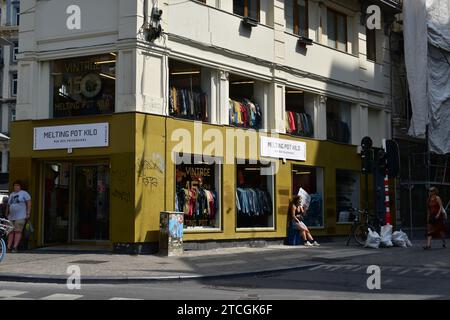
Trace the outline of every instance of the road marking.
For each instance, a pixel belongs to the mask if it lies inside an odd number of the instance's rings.
[[[6,298],[15,297],[28,293],[28,291],[24,291],[10,290],[0,290],[0,298]]]
[[[406,269],[402,271],[397,274],[402,275],[407,273],[412,270],[409,269]]]
[[[211,262],[195,263],[196,265],[203,266],[218,266],[231,265],[248,263],[247,261],[241,260],[232,260],[230,261],[225,261]]]
[[[332,259],[341,258],[351,257],[364,255],[375,254],[380,252],[357,250],[359,251],[351,250],[343,250],[335,253],[328,254],[316,256],[314,258]]]
[[[130,298],[114,297],[108,300],[143,300],[145,299]]]
[[[53,294],[46,297],[41,298],[40,300],[76,300],[82,297],[83,297],[83,295],[65,294]]]

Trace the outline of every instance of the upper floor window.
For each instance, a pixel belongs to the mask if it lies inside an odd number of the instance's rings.
[[[18,82],[18,76],[16,72],[14,73],[12,73],[11,91],[11,95],[14,97],[17,96]]]
[[[285,10],[286,28],[287,32],[293,33],[304,37],[308,38],[308,0],[285,0]]]
[[[17,1],[13,3],[13,9],[12,24],[18,26],[20,22],[20,3]]]
[[[376,31],[375,29],[371,30],[367,28],[366,29],[366,43],[367,59],[371,61],[376,61]]]
[[[330,140],[343,143],[351,143],[351,104],[347,102],[336,100],[328,97],[327,102],[327,138]]]
[[[17,62],[17,56],[19,52],[19,48],[18,41],[13,41],[14,45],[12,55],[12,60],[13,62]]]
[[[114,112],[115,102],[116,66],[116,53],[109,54],[52,61],[51,72],[53,84],[53,117],[64,117],[95,114],[106,114]]]
[[[347,51],[347,27],[348,29],[347,22],[347,16],[343,14],[333,10],[327,7],[327,26],[328,46],[329,46],[342,51]]]
[[[258,21],[260,20],[260,0],[233,0],[233,13],[237,14],[238,15],[251,18]]]

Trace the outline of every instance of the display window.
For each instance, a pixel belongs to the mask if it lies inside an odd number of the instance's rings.
[[[296,165],[292,165],[292,183],[294,195],[298,194],[300,189],[304,190],[311,196],[309,207],[306,213],[304,222],[308,227],[317,228],[324,228],[324,189],[323,168],[315,168]]]
[[[313,114],[314,110],[311,106],[307,106],[305,102],[305,93],[301,90],[296,89],[286,88],[285,94],[286,108],[286,129],[287,133],[298,136],[307,137],[314,137]]]
[[[53,95],[53,118],[85,115],[102,114],[109,114],[114,112],[115,104],[116,64],[116,53],[109,54],[52,61],[51,68]]]
[[[199,67],[200,66],[174,60],[169,60],[169,114],[174,117],[187,119],[206,122],[210,122],[210,113],[207,92],[207,83],[204,77],[208,73],[206,68]]]
[[[262,110],[259,103],[255,100],[255,81],[249,78],[236,75],[230,75],[229,80],[229,93],[230,97],[229,102],[229,124],[239,127],[250,128],[258,130],[262,128]]]
[[[354,221],[355,217],[351,209],[354,208],[359,208],[360,204],[360,175],[357,171],[341,170],[336,170],[336,191],[337,223],[351,223]]]
[[[351,104],[346,102],[345,102],[329,98],[327,100],[327,138],[330,140],[343,143],[351,143]]]
[[[192,161],[188,164],[183,163],[176,166],[176,182],[175,211],[184,212],[184,228],[188,230],[215,229],[221,229],[221,203],[220,194],[221,168],[220,164],[206,164],[213,162],[196,161],[192,155]]]
[[[274,228],[274,182],[273,165],[251,164],[238,164],[236,172],[237,185],[236,196],[237,228]]]

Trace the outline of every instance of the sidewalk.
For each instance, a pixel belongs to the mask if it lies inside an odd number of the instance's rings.
[[[293,247],[280,245],[255,248],[250,247],[218,249],[203,251],[186,251],[183,256],[175,257],[164,257],[156,255],[145,255],[135,256],[104,253],[63,253],[45,252],[37,250],[24,253],[8,253],[5,259],[0,265],[0,281],[47,282],[66,283],[68,277],[67,268],[72,265],[76,265],[80,267],[83,283],[107,283],[181,280],[222,277],[266,273],[277,271],[307,268],[325,263],[352,257],[377,254],[382,251],[367,249],[353,245],[348,247],[342,242],[325,243],[320,248],[309,248],[302,246]]]

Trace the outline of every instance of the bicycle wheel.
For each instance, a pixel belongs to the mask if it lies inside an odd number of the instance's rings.
[[[0,263],[3,260],[6,254],[7,248],[5,242],[1,237],[0,240]]]
[[[362,246],[365,245],[368,235],[368,225],[366,224],[362,224],[358,226],[357,226],[354,232],[354,236],[355,240],[358,244]]]

